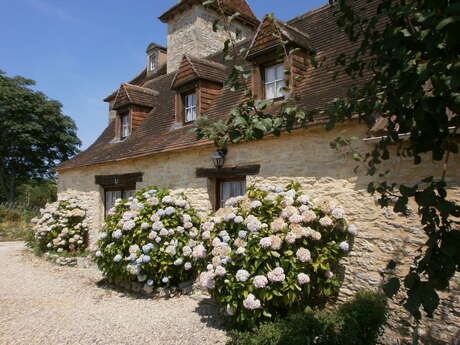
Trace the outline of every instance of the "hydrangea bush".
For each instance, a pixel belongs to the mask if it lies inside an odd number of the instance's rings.
[[[36,247],[42,252],[73,253],[82,252],[87,248],[88,240],[88,228],[86,220],[86,211],[81,206],[81,201],[75,197],[72,197],[49,204],[47,204],[45,208],[40,210],[41,217],[32,219]]]
[[[206,249],[197,242],[199,235],[200,219],[183,194],[173,194],[167,189],[159,189],[155,187],[151,187],[136,193],[135,197],[128,200],[117,200],[115,206],[110,210],[98,242],[98,249],[95,255],[95,259],[100,269],[110,278],[125,281],[137,281],[145,284],[144,289],[148,291],[161,286],[175,285],[193,278],[197,274],[192,258],[202,258]]]
[[[225,312],[238,324],[250,327],[277,314],[304,309],[326,300],[340,284],[336,271],[339,261],[350,249],[350,239],[357,231],[355,226],[347,224],[344,209],[329,202],[314,204],[310,197],[300,192],[300,184],[292,183],[285,189],[268,186],[258,188],[250,187],[247,196],[228,200],[225,209],[219,212],[202,225],[201,239],[209,254],[205,260],[206,270],[200,274],[200,282],[211,294]]]

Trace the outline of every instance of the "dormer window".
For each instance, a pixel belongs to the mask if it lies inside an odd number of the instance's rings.
[[[185,117],[184,118],[184,122],[187,123],[195,121],[197,117],[197,97],[196,93],[191,93],[184,96],[184,103],[185,109],[184,113]]]
[[[284,89],[286,85],[285,78],[285,68],[284,64],[278,64],[273,66],[265,67],[265,76],[264,80],[265,88],[265,99],[275,99],[283,97],[285,93]]]
[[[121,131],[120,138],[123,139],[127,138],[131,133],[130,118],[130,117],[129,113],[125,114],[120,115],[121,129]]]

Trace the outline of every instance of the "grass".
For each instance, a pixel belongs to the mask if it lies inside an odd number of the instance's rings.
[[[30,221],[35,215],[36,212],[20,209],[13,209],[0,205],[0,242],[17,241],[26,241],[30,238],[32,231]]]

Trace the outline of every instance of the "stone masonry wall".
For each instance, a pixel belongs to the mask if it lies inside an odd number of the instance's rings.
[[[354,242],[349,256],[343,262],[344,283],[339,294],[339,301],[345,301],[361,289],[378,289],[381,285],[383,275],[404,276],[412,262],[415,252],[426,240],[415,212],[406,217],[394,214],[391,209],[382,210],[377,204],[375,199],[365,191],[370,179],[363,175],[357,175],[353,172],[356,162],[329,149],[329,143],[337,136],[365,136],[365,128],[353,124],[328,132],[320,128],[314,128],[275,138],[230,147],[226,163],[228,167],[242,165],[261,164],[260,175],[248,178],[249,183],[269,183],[282,186],[293,180],[301,182],[312,198],[334,198],[342,204],[349,220],[358,226],[359,233]],[[94,176],[143,172],[145,180],[137,185],[138,189],[152,185],[171,188],[184,191],[201,214],[206,216],[210,211],[214,185],[208,180],[194,177],[196,168],[212,167],[210,156],[215,149],[209,147],[182,152],[162,154],[148,158],[103,165],[62,172],[59,177],[59,194],[76,193],[85,199],[85,206],[90,209],[92,224],[92,242],[103,221],[102,189],[95,184]],[[424,344],[432,345],[441,344],[460,345],[460,278],[457,274],[457,279],[451,291],[443,295],[443,303],[433,321],[425,320],[420,330]],[[389,164],[394,172],[390,178],[407,183],[414,182],[430,174],[439,177],[440,167],[427,160],[415,169],[409,159],[395,158]],[[402,336],[408,338],[410,334],[410,317],[398,303],[391,305],[392,312],[382,344],[407,344],[398,339]],[[449,196],[460,201],[460,160],[458,156],[452,161],[447,180],[450,186]],[[397,262],[396,268],[391,273],[384,270],[391,259]],[[361,148],[369,150],[372,146],[363,142]]]
[[[212,28],[214,20],[218,17],[217,13],[200,5],[198,5],[177,15],[168,25],[168,40],[167,73],[177,70],[185,53],[197,57],[205,57],[211,54],[219,52],[223,49],[225,40],[228,38],[226,33],[223,31],[214,32]],[[253,31],[248,27],[236,21],[235,20],[233,30],[239,29],[241,33],[241,39],[246,39],[252,36]]]

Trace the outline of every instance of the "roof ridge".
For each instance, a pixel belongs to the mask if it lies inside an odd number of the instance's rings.
[[[333,4],[328,3],[316,9],[311,10],[304,13],[291,19],[286,22],[287,24],[291,24],[298,21],[302,20],[317,13],[327,9],[333,7]]]
[[[191,55],[185,55],[189,57],[193,64],[193,60],[195,60],[197,62],[206,64],[211,67],[215,67],[225,70],[228,68],[226,66],[215,61],[210,60],[205,58],[202,58]]]

